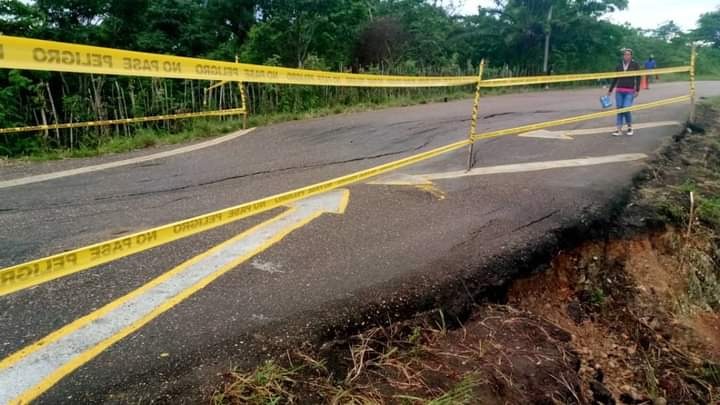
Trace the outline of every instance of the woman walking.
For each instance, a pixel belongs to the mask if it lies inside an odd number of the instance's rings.
[[[616,92],[616,105],[618,109],[629,107],[633,105],[635,99],[639,96],[640,86],[640,76],[615,78],[612,83],[609,89],[608,96],[612,95],[614,89]],[[632,49],[624,49],[623,60],[616,66],[616,71],[620,72],[639,71],[640,69],[638,63],[633,60],[633,53]],[[617,130],[611,135],[620,137],[623,133],[623,123],[627,124],[627,136],[635,135],[632,128],[632,116],[631,111],[617,114]]]

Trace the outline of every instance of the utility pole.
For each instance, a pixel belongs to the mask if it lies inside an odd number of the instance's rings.
[[[549,11],[545,31],[545,40],[544,59],[543,70],[546,75],[548,73],[549,51],[550,44],[551,30],[551,23],[553,11],[553,5],[551,5]]]

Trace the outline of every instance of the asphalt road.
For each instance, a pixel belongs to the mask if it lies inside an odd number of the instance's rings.
[[[403,305],[383,306],[389,302],[416,302],[446,280],[473,273],[481,280],[474,288],[498,285],[517,275],[520,270],[497,267],[497,258],[515,256],[520,263],[567,226],[595,219],[628,185],[645,164],[640,160],[608,164],[502,174],[467,176],[433,181],[434,188],[380,184],[351,185],[348,206],[343,214],[324,214],[292,232],[282,240],[234,268],[67,375],[38,398],[40,403],[79,402],[138,402],[194,394],[217,379],[216,372],[232,365],[254,364],[272,351],[296,344],[308,337],[332,337],[343,325],[357,322],[372,309],[382,316],[402,316]],[[322,118],[264,127],[220,145],[149,162],[0,190],[0,268],[278,193],[384,163],[466,138],[472,101],[466,100]],[[163,273],[284,211],[280,209],[55,281],[0,298],[0,358],[4,358],[65,325],[138,288]],[[634,137],[613,138],[606,132],[576,136],[574,140],[506,137],[477,142],[475,149],[476,167],[642,153],[650,155],[681,129],[675,125],[637,130]],[[536,92],[483,98],[478,131],[504,128],[597,111],[602,90]],[[467,157],[464,151],[452,153],[399,171],[403,174],[416,175],[464,170]],[[26,166],[0,166],[0,180],[125,158],[117,156],[99,159]],[[637,123],[687,120],[688,105],[680,105],[634,114]],[[642,93],[639,103],[687,94],[686,83],[659,84]],[[720,83],[704,82],[697,87],[701,96],[720,95]],[[613,118],[564,127],[570,129],[613,126]],[[131,154],[135,156],[157,152],[150,150]]]

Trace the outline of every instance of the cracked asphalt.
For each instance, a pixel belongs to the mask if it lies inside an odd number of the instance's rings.
[[[252,365],[270,355],[309,340],[324,340],[377,319],[400,317],[418,307],[430,306],[464,292],[445,292],[439,287],[461,277],[475,280],[466,293],[475,296],[520,274],[523,263],[532,264],[534,252],[555,246],[563,229],[596,220],[630,185],[645,163],[633,162],[522,173],[464,177],[434,182],[444,196],[415,187],[365,184],[350,186],[350,202],[344,215],[325,214],[262,253],[244,263],[107,350],[59,382],[39,398],[38,403],[91,402],[196,402],[218,380],[217,373],[236,365]],[[464,100],[307,120],[264,127],[221,145],[146,163],[0,190],[0,268],[297,188],[391,161],[466,138],[472,101]],[[64,325],[137,288],[183,262],[284,211],[279,209],[27,290],[0,298],[0,359],[7,356]],[[476,167],[632,153],[652,154],[680,130],[673,126],[639,130],[634,137],[614,138],[604,132],[569,140],[506,137],[480,141],[475,148]],[[479,131],[505,128],[597,111],[603,89],[536,92],[482,98]],[[120,156],[74,162],[0,166],[0,178],[7,179],[64,169],[76,164],[97,164]],[[445,155],[400,171],[408,175],[464,170],[467,157],[464,151]],[[634,113],[637,122],[686,121],[688,105]],[[686,94],[687,83],[662,83],[642,93],[639,103]],[[720,95],[720,82],[701,82],[697,88],[701,96]],[[575,129],[612,126],[612,118],[563,127]],[[150,150],[130,154],[136,156],[154,152]]]

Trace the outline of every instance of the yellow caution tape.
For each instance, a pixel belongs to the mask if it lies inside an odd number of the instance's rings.
[[[459,77],[421,77],[339,73],[246,64],[130,51],[8,36],[0,36],[0,68],[20,69],[130,76],[189,79],[216,81],[236,81],[262,83],[368,87],[437,87],[458,86],[476,83],[477,78],[473,76]]]
[[[470,144],[468,139],[399,160],[341,177],[214,212],[100,243],[2,269],[0,271],[0,296],[8,294],[125,257],[190,236],[315,195],[371,178],[384,173],[459,149]]]
[[[474,134],[472,139],[457,142],[425,152],[341,177],[221,210],[92,245],[80,248],[63,253],[0,269],[0,296],[5,295],[113,261],[224,225],[315,195],[346,186],[410,165],[463,148],[481,139],[510,135],[597,118],[609,116],[622,112],[653,108],[690,100],[689,95],[618,110],[608,111],[480,134]]]
[[[486,88],[493,87],[502,87],[557,83],[593,80],[628,77],[638,77],[649,74],[658,75],[662,75],[676,73],[685,73],[690,72],[691,68],[690,66],[655,69],[648,71],[643,70],[628,72],[610,72],[583,74],[555,75],[507,78],[483,80],[479,86]]]
[[[392,76],[330,72],[246,64],[147,53],[0,35],[0,68],[20,69],[166,78],[192,79],[218,81],[240,81],[262,83],[366,87],[438,87],[459,86],[477,83],[477,76],[441,77]],[[507,78],[486,80],[481,81],[481,87],[498,87],[543,84],[639,76],[648,71],[616,72]],[[650,73],[658,75],[690,72],[691,66],[654,69]]]
[[[518,127],[477,134],[473,134],[470,138],[474,141],[502,136],[519,134],[547,128],[591,120],[599,118],[614,116],[619,113],[651,109],[674,104],[686,102],[690,100],[690,96],[688,95],[638,105],[620,109],[616,109],[594,113],[567,118],[522,126]]]
[[[0,129],[1,134],[49,130],[58,129],[83,128],[99,126],[117,125],[168,120],[187,119],[191,118],[242,115],[246,113],[245,108],[236,108],[232,109],[220,110],[202,112],[184,113],[132,118],[81,122],[42,125],[22,127],[4,128]]]

